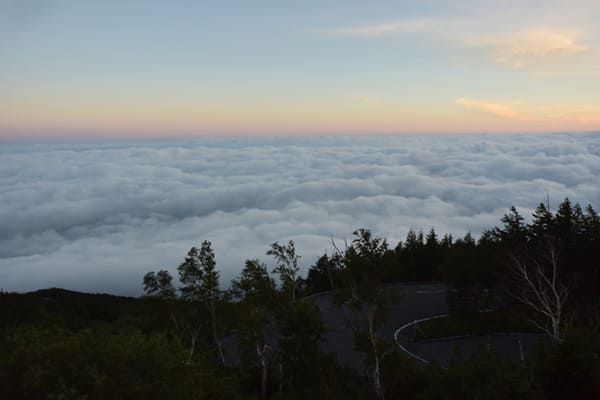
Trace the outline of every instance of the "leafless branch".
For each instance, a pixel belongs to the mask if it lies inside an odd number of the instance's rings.
[[[568,313],[566,309],[568,299],[574,288],[574,282],[566,277],[561,271],[559,253],[556,243],[548,242],[542,253],[533,255],[517,256],[513,253],[509,254],[509,273],[511,281],[508,286],[508,294],[516,300],[528,307],[541,317],[543,321],[531,320],[537,327],[546,332],[557,342],[562,341],[562,332],[574,317],[574,313]]]

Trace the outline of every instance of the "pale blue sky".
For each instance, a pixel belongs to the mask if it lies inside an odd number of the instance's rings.
[[[0,0],[0,137],[85,134],[106,135],[234,134],[367,133],[590,130],[600,129],[600,59],[598,52],[600,6],[591,1],[504,1],[332,2],[230,1],[209,2],[193,1],[108,1],[100,2],[25,0]]]

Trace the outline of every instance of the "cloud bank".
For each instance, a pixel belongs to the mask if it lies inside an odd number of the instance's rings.
[[[576,72],[587,74],[597,74],[600,55],[597,39],[598,33],[597,24],[591,23],[590,16],[598,12],[597,5],[585,2],[576,12],[572,5],[556,5],[544,7],[543,17],[537,5],[529,8],[520,3],[514,5],[518,15],[508,13],[506,5],[498,4],[496,9],[487,5],[480,9],[465,9],[460,16],[454,15],[402,18],[332,29],[323,29],[319,31],[322,35],[375,40],[391,38],[406,45],[417,42],[421,48],[444,49],[455,57],[458,55],[465,60],[482,60],[515,70],[528,70],[532,75],[541,77]]]
[[[205,239],[212,240],[224,284],[239,272],[245,258],[258,257],[270,262],[265,253],[271,242],[295,239],[304,269],[329,247],[329,237],[349,238],[356,227],[368,227],[394,244],[411,228],[428,229],[433,226],[441,233],[479,233],[485,228],[497,225],[502,214],[513,203],[526,214],[549,195],[554,207],[565,197],[600,207],[600,141],[596,134],[560,134],[552,135],[503,135],[213,139],[164,142],[59,144],[2,144],[0,153],[0,289],[21,291],[53,286],[80,290],[139,295],[143,273],[165,267],[173,272],[189,248]]]

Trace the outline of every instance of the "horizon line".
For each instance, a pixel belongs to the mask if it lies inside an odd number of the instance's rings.
[[[168,135],[122,135],[114,134],[65,136],[65,135],[48,136],[34,135],[0,137],[0,143],[37,143],[88,142],[121,142],[185,140],[200,140],[205,139],[209,140],[224,139],[246,140],[259,139],[287,139],[340,137],[349,138],[373,138],[411,136],[473,136],[498,135],[502,136],[525,135],[552,135],[567,134],[571,135],[600,134],[600,130],[570,131],[514,131],[496,132],[492,131],[464,132],[423,132],[347,133],[311,133],[290,133],[220,134],[209,134],[203,133]]]

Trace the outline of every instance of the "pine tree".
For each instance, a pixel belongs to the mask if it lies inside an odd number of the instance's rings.
[[[568,245],[572,244],[574,242],[576,234],[576,221],[573,207],[569,199],[565,197],[565,200],[560,204],[555,216],[556,227],[555,232],[555,236],[561,238],[562,242]]]
[[[540,203],[532,215],[533,219],[532,223],[529,225],[530,237],[531,241],[539,243],[547,240],[547,237],[553,235],[554,225],[554,217],[552,213],[549,209],[544,203]]]
[[[437,235],[434,228],[432,227],[426,237],[425,245],[430,249],[432,248],[436,248],[439,244],[437,237]]]
[[[496,232],[502,242],[508,246],[522,246],[526,243],[527,233],[527,229],[524,223],[524,219],[517,210],[515,206],[511,206],[508,213],[501,218],[501,222],[504,224],[503,228],[496,228]]]

